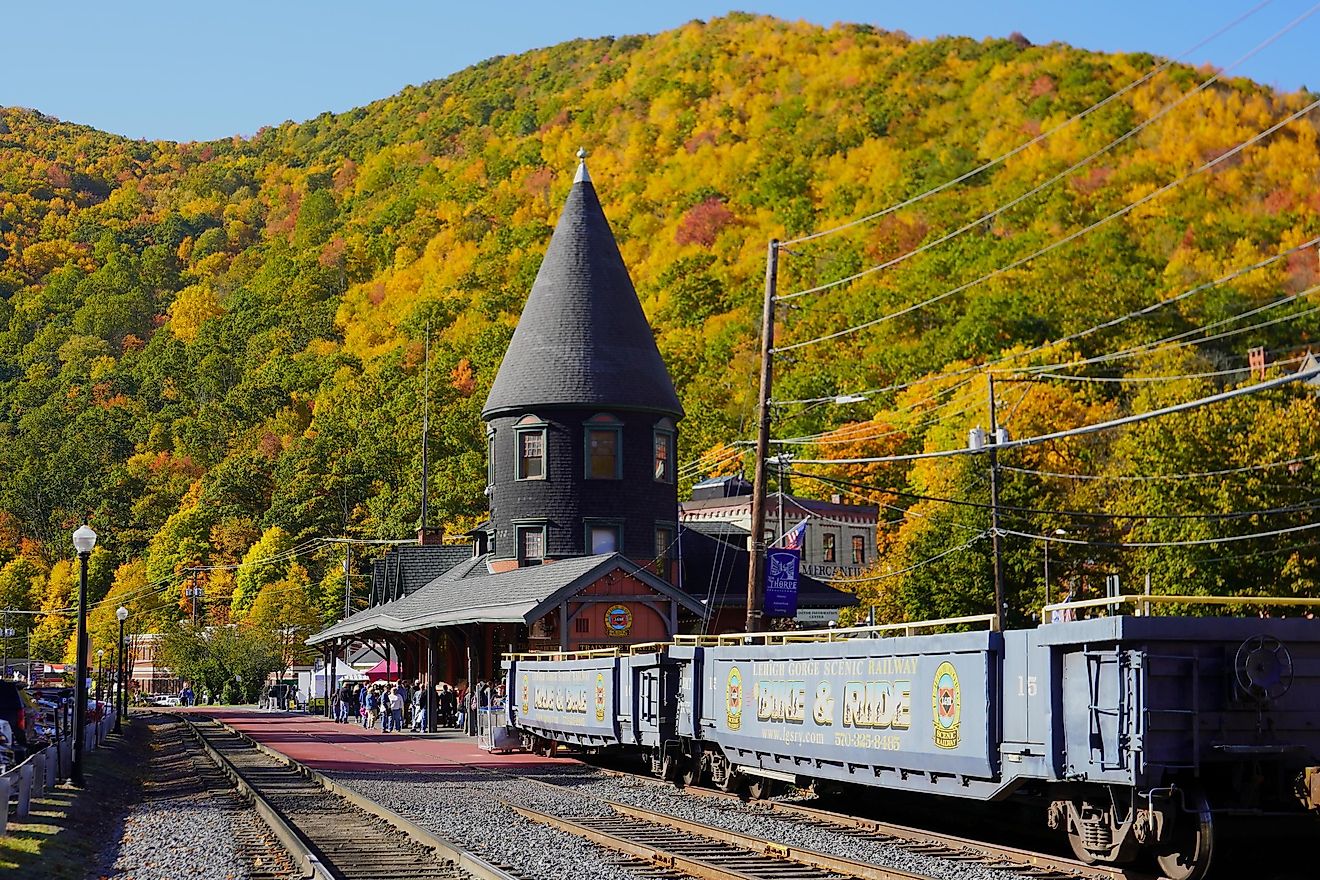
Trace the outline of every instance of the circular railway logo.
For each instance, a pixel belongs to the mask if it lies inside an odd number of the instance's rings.
[[[633,622],[633,615],[631,611],[626,605],[617,604],[609,607],[605,613],[605,623],[606,631],[609,636],[621,638],[628,636]]]
[[[953,749],[958,746],[961,709],[960,687],[956,671],[952,663],[945,661],[940,664],[935,673],[932,694],[934,737],[934,744],[941,749]]]
[[[730,668],[726,685],[726,720],[728,729],[736,731],[740,729],[743,704],[743,685],[740,672],[736,666]]]

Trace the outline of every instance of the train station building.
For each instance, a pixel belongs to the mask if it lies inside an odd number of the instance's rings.
[[[579,168],[545,257],[482,412],[488,441],[489,520],[470,533],[471,545],[442,545],[438,530],[422,530],[418,545],[394,549],[374,566],[371,605],[308,639],[325,650],[327,664],[354,643],[375,642],[399,659],[403,678],[453,682],[493,678],[506,652],[530,650],[581,650],[665,640],[681,632],[717,631],[741,622],[747,571],[746,543],[680,527],[676,461],[682,408],[584,163]],[[836,609],[857,600],[818,581],[805,577],[800,603]]]

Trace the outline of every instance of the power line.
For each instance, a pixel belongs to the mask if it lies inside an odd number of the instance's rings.
[[[1060,439],[1089,434],[1193,409],[1245,395],[1265,391],[1320,375],[1320,368],[1317,368],[1222,392],[1154,410],[1134,414],[1103,422],[997,444],[994,448],[1001,451],[1035,445]],[[978,454],[985,450],[959,449],[906,455],[828,459],[794,459],[795,464],[835,465],[842,464],[868,464],[918,460],[959,455]]]
[[[954,553],[968,549],[979,541],[988,536],[989,532],[982,532],[975,537],[962,544],[950,548],[932,557],[927,558],[901,569],[884,573],[879,575],[863,577],[851,577],[840,579],[846,583],[872,582],[897,577],[938,561]]]
[[[1253,367],[1247,366],[1223,370],[1181,374],[1150,376],[1095,376],[1073,375],[1048,372],[1032,372],[1033,378],[1092,383],[1132,384],[1165,382],[1207,378],[1218,378],[1231,375],[1238,375],[1252,372]],[[1272,366],[1296,363],[1305,359],[1305,355],[1274,361]]]
[[[783,242],[781,246],[795,245],[840,232],[877,219],[922,201],[997,166],[1034,145],[1041,142],[1066,127],[1082,119],[1150,80],[1164,70],[1217,38],[1269,5],[1272,0],[1264,0],[1181,54],[1167,60],[1146,74],[1088,108],[998,157],[976,168],[901,202],[879,211],[836,226]]]
[[[1053,340],[1049,340],[1018,352],[1012,352],[976,365],[940,374],[829,398],[816,398],[776,401],[779,406],[827,401],[841,396],[854,397],[867,397],[904,390],[922,383],[960,377],[1084,338],[1100,331],[1146,315],[1201,292],[1227,283],[1284,259],[1307,248],[1320,244],[1320,235],[1246,266],[1235,269],[1215,279],[1199,284],[1172,296],[1147,305],[1128,313]],[[1227,318],[1193,330],[1163,338],[1125,351],[1134,351],[1143,347],[1151,347],[1188,336],[1260,312],[1263,308]],[[1315,291],[1320,287],[1314,287],[1302,293],[1276,302],[1283,304]],[[1052,368],[1088,363],[1075,361],[1048,365]]]
[[[1082,546],[1115,548],[1148,549],[1171,547],[1199,546],[1222,543],[1228,543],[1290,534],[1320,528],[1320,522],[1240,535],[1178,541],[1124,542],[1100,542],[1066,538],[1053,535],[1043,535],[1006,529],[1002,530],[1004,534],[1033,540]]]
[[[1168,480],[1173,481],[1225,476],[1239,473],[1254,472],[1303,464],[1320,459],[1320,454],[1236,468],[1202,472],[1177,474],[1119,475],[1091,475],[1030,469],[1003,465],[1002,470],[1032,475],[1077,480],[1104,480],[1134,482],[1140,482]]]
[[[1112,520],[1228,521],[1253,517],[1309,512],[1320,508],[1320,498],[1312,498],[1307,503],[1274,508],[1218,513],[1134,514],[1036,508],[1005,504],[998,504],[998,510],[1019,514],[1030,514],[1064,518],[1080,518]],[[831,485],[845,485],[914,499],[984,510],[995,509],[993,504],[930,495],[824,477],[813,477],[809,475],[793,473],[792,476],[801,476]]]
[[[1223,77],[1225,73],[1244,62],[1295,27],[1320,9],[1319,3],[1249,52],[1161,109],[1107,144],[1029,190],[954,230],[884,262],[867,268],[851,275],[807,289],[779,296],[778,300],[787,300],[802,296],[826,291],[847,284],[896,265],[928,251],[994,219],[1070,175],[1157,122],[1182,104],[1201,93]]]
[[[1138,207],[1164,194],[1187,180],[1221,164],[1319,107],[1320,97],[1304,107],[1201,165],[1108,215],[1008,264],[930,298],[877,318],[827,334],[774,348],[773,353],[781,353],[845,336],[878,325],[936,303],[1004,274],[1081,237],[1088,233],[1130,213]]]

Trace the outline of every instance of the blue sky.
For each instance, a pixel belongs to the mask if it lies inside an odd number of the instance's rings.
[[[5,48],[0,55],[0,104],[33,107],[57,117],[133,137],[192,140],[251,134],[263,125],[310,118],[325,110],[342,111],[394,93],[405,86],[439,78],[492,55],[510,54],[576,37],[657,32],[696,18],[715,18],[734,8],[821,23],[855,20],[925,38],[950,33],[982,37],[1021,32],[1037,43],[1059,40],[1092,49],[1179,55],[1260,2],[1256,0],[1089,0],[1035,0],[861,2],[857,0],[787,0],[726,5],[698,0],[506,3],[303,0],[223,0],[209,3],[145,0],[125,4],[76,0],[12,0],[4,12]],[[1320,36],[1319,13],[1234,72],[1285,89],[1320,85],[1312,47]],[[1187,58],[1224,67],[1313,5],[1310,0],[1272,0],[1245,22]]]

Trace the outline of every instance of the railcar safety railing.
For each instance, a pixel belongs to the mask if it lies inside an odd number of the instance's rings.
[[[691,645],[706,646],[748,644],[782,644],[806,642],[829,642],[900,636],[912,636],[936,630],[960,627],[992,627],[995,615],[985,614],[878,625],[808,630],[793,630],[713,635],[678,635],[673,638],[674,645]]]
[[[815,642],[829,642],[917,635],[931,632],[984,627],[989,630],[993,625],[995,615],[985,614],[877,625],[807,630],[793,630],[711,635],[675,635],[671,642],[648,642],[607,648],[572,651],[551,651],[512,653],[504,656],[506,660],[548,661],[585,660],[660,652],[671,646],[709,646],[751,644],[781,644]]]
[[[1151,616],[1157,606],[1189,605],[1216,606],[1243,606],[1267,608],[1291,608],[1320,609],[1320,598],[1237,596],[1197,596],[1154,594],[1130,594],[1093,599],[1049,604],[1042,608],[1042,623],[1063,622],[1054,620],[1055,611],[1067,615],[1066,620],[1076,619],[1076,613],[1098,609],[1106,611],[1126,605],[1134,605],[1134,616]]]

